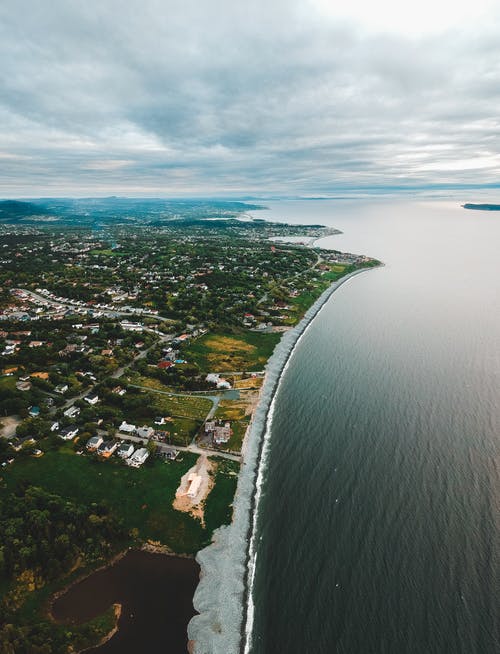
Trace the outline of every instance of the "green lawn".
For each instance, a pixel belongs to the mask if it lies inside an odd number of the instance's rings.
[[[211,400],[197,396],[170,396],[153,392],[155,400],[155,406],[162,409],[165,415],[184,417],[199,420],[204,420],[212,405]]]
[[[242,444],[245,433],[249,423],[249,420],[243,420],[241,421],[236,421],[231,423],[231,428],[233,432],[232,436],[228,442],[225,447],[229,450],[234,451],[241,451]]]
[[[209,542],[211,535],[210,529],[203,529],[200,522],[187,514],[173,510],[172,502],[181,477],[195,463],[196,455],[182,452],[182,461],[166,463],[157,460],[138,469],[129,468],[117,460],[99,462],[88,456],[79,456],[67,450],[49,452],[39,459],[27,458],[19,460],[3,472],[4,485],[12,491],[19,482],[28,482],[82,503],[105,502],[125,524],[128,529],[136,528],[140,539],[158,540],[172,548],[175,552],[193,553]],[[222,507],[211,521],[211,529],[226,519],[226,508]]]
[[[202,424],[202,421],[198,421],[188,418],[175,418],[171,421],[167,421],[163,426],[158,428],[170,432],[170,437],[169,444],[187,446],[198,432]]]
[[[216,459],[218,464],[215,479],[215,485],[208,497],[205,503],[204,514],[206,527],[210,533],[216,528],[222,524],[230,524],[232,515],[232,503],[236,489],[239,467],[239,463],[227,460]]]

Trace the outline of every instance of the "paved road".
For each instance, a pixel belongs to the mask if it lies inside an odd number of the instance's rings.
[[[203,455],[216,456],[230,460],[240,462],[242,458],[241,455],[232,454],[209,448],[202,448],[193,444],[187,446],[171,445],[156,441],[157,445],[157,451],[161,453],[173,449]],[[130,435],[117,432],[116,437],[125,440],[137,443],[144,444],[144,439],[137,436]]]
[[[148,317],[157,319],[164,322],[175,322],[175,320],[163,316],[146,313],[125,311],[106,309],[100,309],[90,305],[75,305],[67,301],[57,301],[27,289],[19,288],[20,289],[15,289],[23,292],[34,299],[48,304],[54,307],[62,307],[66,309],[76,309],[78,308],[88,310],[97,311],[106,317]]]

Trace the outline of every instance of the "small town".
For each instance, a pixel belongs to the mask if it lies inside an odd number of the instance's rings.
[[[298,323],[306,311],[331,283],[356,269],[378,264],[370,258],[314,247],[317,239],[337,233],[318,226],[296,226],[228,217],[194,220],[191,212],[188,219],[147,227],[137,224],[124,227],[116,216],[100,229],[77,226],[67,215],[59,226],[35,219],[5,225],[0,252],[0,496],[12,505],[13,496],[20,493],[24,501],[16,511],[26,511],[33,502],[42,509],[55,498],[101,515],[109,535],[87,550],[77,535],[68,534],[61,551],[67,562],[46,578],[35,539],[21,561],[15,544],[26,537],[20,525],[10,532],[11,509],[6,509],[3,552],[9,583],[2,601],[14,621],[29,594],[42,597],[48,582],[63,583],[76,555],[92,568],[127,547],[146,547],[190,556],[209,543],[215,528],[230,522],[239,469],[244,459],[245,442],[265,377],[266,364],[283,333]],[[91,643],[101,628],[86,626],[70,642]],[[55,638],[63,637],[57,625],[49,622]]]

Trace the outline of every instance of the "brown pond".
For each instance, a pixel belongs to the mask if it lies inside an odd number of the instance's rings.
[[[195,612],[192,603],[193,595],[199,579],[199,567],[194,560],[138,551],[131,551],[110,567],[100,570],[73,586],[53,603],[52,612],[57,621],[80,624],[100,615],[114,603],[122,604],[122,610],[118,631],[107,643],[87,651],[97,654],[187,654],[187,624]]]

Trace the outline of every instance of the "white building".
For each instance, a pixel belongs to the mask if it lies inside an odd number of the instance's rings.
[[[118,430],[124,433],[132,433],[136,431],[136,426],[132,424],[128,424],[124,420],[119,427]]]
[[[149,451],[145,448],[140,448],[135,451],[131,457],[127,460],[127,464],[133,467],[139,467],[146,461],[149,456]]]
[[[197,496],[201,486],[202,481],[202,477],[196,473],[190,473],[188,477],[189,485],[187,492],[187,496],[192,499]]]

